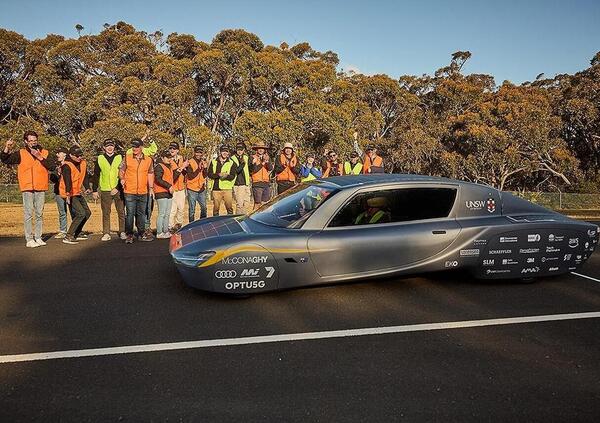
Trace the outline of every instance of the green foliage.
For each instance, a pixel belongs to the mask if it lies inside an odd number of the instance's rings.
[[[240,28],[220,31],[209,44],[190,35],[141,32],[126,22],[106,23],[101,33],[85,35],[83,26],[76,24],[77,38],[66,38],[52,34],[32,42],[12,31],[0,29],[0,141],[11,137],[20,140],[23,130],[33,129],[39,132],[41,143],[52,149],[78,143],[91,159],[105,138],[116,138],[126,147],[132,138],[147,135],[162,148],[176,140],[188,151],[196,144],[211,153],[221,144],[266,142],[274,153],[286,142],[292,142],[300,155],[334,148],[342,156],[368,144],[376,144],[384,156],[387,171],[421,173],[465,179],[514,190],[541,190],[553,187],[590,192],[600,187],[600,52],[591,60],[591,67],[576,74],[544,79],[541,73],[535,81],[517,86],[507,83],[497,87],[492,76],[463,73],[472,53],[460,50],[451,55],[449,64],[429,75],[394,78],[387,76],[337,73],[338,57],[333,51],[317,52],[306,42],[265,46],[258,36]],[[1,182],[14,182],[14,169],[0,167]]]

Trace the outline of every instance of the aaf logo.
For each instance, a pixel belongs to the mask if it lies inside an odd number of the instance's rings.
[[[259,270],[261,269],[243,269],[240,275],[240,277],[254,277],[259,275]]]

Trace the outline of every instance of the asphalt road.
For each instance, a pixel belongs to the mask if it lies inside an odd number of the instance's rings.
[[[583,319],[256,344],[34,361],[0,363],[0,421],[292,421],[574,421],[596,421],[600,415],[600,318]],[[23,239],[0,238],[0,356],[18,354],[243,337],[474,320],[600,311],[600,282],[571,274],[527,284],[476,281],[461,273],[438,274],[374,282],[321,287],[258,295],[243,300],[195,291],[184,286],[169,259],[166,240],[127,246],[117,241],[103,243],[96,237],[72,247],[51,239],[46,247],[26,250]],[[600,255],[595,254],[579,273],[600,280]]]

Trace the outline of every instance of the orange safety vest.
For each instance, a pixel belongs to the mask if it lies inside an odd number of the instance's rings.
[[[196,177],[192,179],[187,178],[187,188],[196,192],[200,191],[204,188],[205,184],[205,176],[201,170]],[[189,162],[191,168],[194,173],[200,166],[196,159],[192,158]]]
[[[17,172],[20,191],[46,191],[49,187],[49,171],[44,167],[40,161],[33,157],[29,151],[23,148],[24,149],[20,149],[20,162],[17,168]],[[48,151],[42,148],[41,153],[44,158],[48,157]]]
[[[256,172],[251,175],[252,182],[269,182],[270,178],[270,172],[264,167],[266,166],[261,166],[261,168]],[[254,154],[253,159],[259,160],[259,156]]]
[[[80,161],[80,167],[78,170],[76,165],[69,161],[65,161],[63,166],[65,165],[70,168],[71,186],[71,191],[67,193],[65,184],[63,176],[60,178],[59,189],[59,193],[60,197],[65,198],[68,196],[72,197],[81,195],[82,187],[86,173],[87,165],[85,160]]]
[[[124,192],[127,194],[133,194],[140,195],[148,193],[148,174],[152,164],[152,159],[144,154],[141,160],[136,159],[132,153],[126,155],[125,160],[126,166],[124,178],[125,183]]]
[[[327,161],[326,166],[325,173],[324,171],[323,177],[325,178],[329,177],[332,167],[332,163],[329,161]],[[338,169],[338,174],[339,176],[343,175],[343,165],[342,163],[338,163],[337,165]]]
[[[174,190],[176,191],[180,191],[184,189],[185,187],[185,177],[184,175],[180,175],[177,180],[177,181],[173,183]],[[171,169],[174,170],[178,168],[180,164],[181,160],[178,162],[172,158],[171,163]]]
[[[291,168],[295,167],[297,164],[297,158],[295,155],[291,158],[289,166],[287,163],[287,159],[284,154],[281,154],[279,158],[280,162],[284,167],[283,171],[276,175],[276,180],[279,182],[296,182],[296,175],[292,172]]]
[[[367,174],[370,173],[369,170],[372,166],[378,167],[382,167],[383,165],[383,161],[382,157],[376,155],[372,163],[371,160],[369,156],[365,155],[363,167],[363,174]]]
[[[173,185],[173,172],[172,168],[162,163],[159,163],[163,170],[163,174],[162,179],[168,183],[172,185]],[[166,193],[170,191],[157,183],[155,178],[154,182],[153,187],[155,193]]]

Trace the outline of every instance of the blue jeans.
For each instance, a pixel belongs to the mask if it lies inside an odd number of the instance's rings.
[[[25,240],[28,241],[35,239],[41,239],[43,226],[43,213],[45,198],[45,191],[26,191],[22,193],[24,217]],[[33,220],[35,216],[35,229],[33,226]]]
[[[158,205],[157,230],[157,234],[164,233],[169,233],[169,218],[171,210],[172,198],[163,198],[161,199],[157,199],[156,201]]]
[[[151,222],[151,218],[154,207],[154,198],[149,194],[147,194],[146,199],[145,220],[145,230],[149,230],[150,228]]]
[[[59,230],[62,234],[67,232],[67,205],[65,200],[59,195],[55,195],[55,200],[57,207],[59,215]]]
[[[137,195],[139,194],[125,194],[126,217],[125,228],[126,235],[133,235],[134,217],[137,229],[140,236],[145,232],[145,221],[147,202],[147,195],[145,194]]]
[[[193,191],[188,188],[187,192],[189,211],[188,215],[189,219],[189,222],[192,222],[196,219],[194,219],[196,203],[200,204],[200,218],[204,218],[207,217],[206,194],[206,190],[200,191]]]

